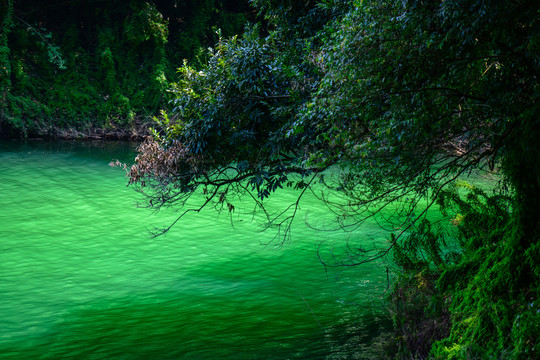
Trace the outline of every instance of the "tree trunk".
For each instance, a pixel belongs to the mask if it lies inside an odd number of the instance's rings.
[[[537,138],[540,134],[540,104],[534,104],[532,109],[524,112],[521,122],[514,133],[509,145],[505,159],[504,170],[515,191],[514,225],[510,240],[513,250],[514,263],[519,270],[520,285],[526,287],[540,281],[540,271],[538,266],[540,260],[540,142]]]

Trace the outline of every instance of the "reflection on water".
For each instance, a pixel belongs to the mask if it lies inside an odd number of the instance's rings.
[[[389,327],[380,300],[386,286],[386,273],[380,263],[354,268],[324,269],[316,254],[318,242],[340,235],[311,230],[300,221],[295,222],[292,242],[284,247],[260,246],[271,239],[273,234],[260,234],[258,225],[241,218],[232,228],[228,217],[209,212],[188,216],[165,237],[150,240],[147,230],[153,226],[166,224],[174,214],[155,214],[132,206],[138,196],[126,183],[121,170],[108,167],[110,160],[130,161],[135,144],[96,142],[10,142],[0,142],[0,185],[0,359],[7,359],[112,359],[350,359],[375,358],[371,344]],[[313,210],[321,205],[308,198],[302,209]],[[362,238],[361,232],[350,235]]]

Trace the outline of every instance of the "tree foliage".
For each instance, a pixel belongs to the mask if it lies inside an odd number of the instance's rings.
[[[342,178],[331,188],[353,199],[343,211],[349,214],[380,197],[408,202],[404,208],[412,209],[419,199],[431,192],[437,192],[459,175],[480,168],[496,168],[514,153],[512,140],[534,133],[537,90],[536,15],[535,11],[519,12],[524,4],[479,7],[480,16],[462,14],[459,9],[470,8],[476,11],[476,2],[443,2],[426,6],[419,2],[363,2],[352,4],[345,2],[255,2],[268,24],[266,37],[257,27],[241,37],[220,40],[203,69],[198,72],[186,65],[180,71],[180,80],[174,87],[174,122],[166,124],[155,139],[164,151],[175,142],[199,160],[201,173],[191,172],[182,181],[204,184],[206,175],[217,166],[234,167],[236,176],[227,175],[230,181],[247,179],[262,186],[256,187],[260,198],[266,197],[276,184],[274,176],[281,175],[281,183],[292,173],[309,176],[335,165],[342,167]],[[506,23],[508,11],[519,13],[517,25]],[[516,162],[506,161],[510,169]]]
[[[8,0],[3,3],[0,60],[6,76],[2,76],[2,100],[0,121],[5,125],[4,130],[13,136],[55,136],[71,129],[84,133],[102,130],[136,131],[142,118],[157,114],[158,110],[167,106],[167,87],[177,65],[185,58],[194,60],[201,47],[205,48],[214,42],[213,36],[217,28],[223,26],[226,35],[242,31],[248,9],[247,1],[239,2],[233,7],[218,1],[206,1],[203,7],[197,7],[199,2],[157,1],[97,1],[89,2],[76,0],[65,2],[55,0],[36,2]],[[197,28],[185,28],[184,24],[197,23]]]
[[[526,329],[537,328],[537,320],[525,304],[538,302],[540,253],[539,246],[540,144],[536,138],[540,132],[539,74],[540,32],[538,3],[523,1],[367,1],[274,2],[254,0],[263,22],[241,36],[220,40],[209,55],[209,61],[198,71],[186,65],[180,69],[180,79],[173,87],[174,111],[159,122],[153,137],[144,144],[129,177],[147,195],[148,207],[184,206],[195,192],[202,191],[201,203],[187,210],[212,205],[232,211],[238,195],[254,199],[255,207],[264,211],[264,199],[286,184],[299,189],[299,197],[290,209],[267,219],[270,224],[289,226],[303,194],[317,183],[325,187],[320,199],[336,213],[343,227],[356,226],[370,216],[384,213],[391,203],[397,210],[389,245],[342,264],[355,265],[386,255],[393,247],[399,263],[410,270],[435,269],[431,280],[440,299],[448,299],[443,308],[451,311],[452,326],[447,339],[433,346],[432,355],[451,358],[483,356],[479,349],[486,345],[489,356],[524,358],[537,355],[537,343],[514,324],[527,314]],[[425,219],[427,209],[438,201],[445,208],[456,206],[464,217],[459,226],[463,253],[445,259],[440,237]],[[461,177],[480,171],[498,171],[502,178],[501,195],[493,197],[475,190],[464,200],[447,192]],[[482,306],[504,317],[498,322]]]

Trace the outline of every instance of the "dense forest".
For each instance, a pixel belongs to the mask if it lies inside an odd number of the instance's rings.
[[[1,85],[0,129],[4,136],[90,137],[118,137],[145,136],[146,119],[168,105],[168,86],[176,77],[175,72],[185,58],[194,64],[205,59],[206,49],[216,41],[218,28],[225,37],[241,32],[251,11],[246,1],[128,1],[42,1],[6,0],[1,3],[0,61],[2,70]]]
[[[214,1],[190,2],[48,2],[2,1],[1,67],[2,71],[2,130],[13,136],[60,135],[70,131],[90,133],[109,128],[133,131],[140,119],[163,110],[153,123],[152,136],[142,143],[134,166],[127,169],[131,184],[145,195],[148,208],[174,207],[188,211],[209,207],[234,212],[240,198],[251,200],[256,211],[267,215],[267,223],[287,239],[302,196],[316,184],[324,188],[320,198],[335,214],[344,230],[393,208],[387,245],[376,249],[359,249],[333,266],[356,266],[385,256],[395,262],[396,281],[388,298],[395,329],[386,346],[389,358],[482,359],[532,359],[540,357],[540,265],[540,101],[540,5],[533,1],[345,1],[252,0],[250,4]],[[284,186],[297,190],[298,196],[289,208],[276,214],[265,211],[265,202]],[[490,189],[473,185],[472,177],[488,174],[498,180]],[[433,222],[426,216],[428,209],[438,209],[446,222]],[[194,193],[202,194],[200,204],[187,203]],[[457,251],[446,246],[450,241],[459,243]],[[155,235],[175,230],[169,226]]]

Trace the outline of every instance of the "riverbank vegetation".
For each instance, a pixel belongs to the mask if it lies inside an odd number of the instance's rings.
[[[173,112],[160,121],[152,139],[142,144],[136,164],[130,169],[130,181],[144,192],[150,208],[175,206],[186,209],[186,201],[198,190],[205,195],[198,206],[234,211],[238,197],[252,197],[256,211],[265,213],[265,200],[286,185],[298,190],[298,199],[279,214],[267,214],[267,224],[282,230],[282,239],[286,239],[303,194],[321,184],[325,187],[320,199],[337,214],[337,224],[345,230],[373,217],[387,216],[383,225],[389,229],[388,244],[374,249],[358,249],[331,266],[352,266],[392,255],[400,273],[391,296],[395,325],[394,348],[398,358],[495,358],[530,359],[538,357],[540,256],[539,233],[540,148],[536,139],[540,131],[538,94],[539,44],[538,7],[527,1],[490,3],[468,0],[429,2],[337,1],[311,2],[253,0],[266,22],[237,37],[220,39],[202,70],[184,64],[179,81],[173,86]],[[468,183],[471,175],[479,176],[483,173],[500,179],[487,191]],[[443,226],[427,218],[427,209],[439,207],[446,222]],[[398,209],[388,216],[388,206]]]
[[[45,1],[37,2],[5,0],[1,2],[0,21],[0,98],[0,133],[6,136],[25,137],[142,137],[147,135],[148,119],[167,106],[169,82],[176,77],[175,70],[184,59],[189,59],[192,63],[204,58],[205,49],[215,42],[217,28],[225,35],[231,35],[242,31],[250,10],[246,1],[235,2],[219,1],[106,1]]]
[[[389,243],[372,248],[350,249],[350,255],[325,266],[354,266],[385,257],[395,262],[397,279],[389,299],[396,332],[390,340],[393,358],[480,359],[531,359],[540,357],[537,337],[540,332],[540,204],[540,120],[539,85],[540,21],[538,4],[527,1],[486,2],[473,0],[419,1],[354,1],[336,0],[315,2],[252,0],[260,20],[235,37],[218,32],[215,47],[179,68],[179,78],[169,85],[160,61],[170,61],[164,43],[171,32],[160,15],[158,3],[138,5],[152,7],[137,24],[148,24],[149,37],[138,34],[129,47],[142,55],[131,70],[148,60],[149,64],[140,88],[115,88],[142,112],[160,109],[166,96],[171,105],[154,124],[153,135],[142,144],[135,164],[129,171],[130,183],[144,194],[148,208],[176,207],[184,211],[210,207],[234,213],[240,197],[252,200],[254,211],[266,215],[266,225],[277,230],[281,239],[286,241],[305,192],[325,188],[315,194],[336,214],[336,226],[344,230],[358,226],[368,218],[383,218]],[[99,52],[100,87],[111,89],[118,83],[106,79],[130,77],[119,66],[118,57],[129,64],[131,55],[119,56],[110,44]],[[298,198],[279,213],[266,212],[266,200],[283,186],[298,190]],[[474,185],[474,178],[485,175],[496,179],[488,189]],[[441,221],[427,218],[428,209],[441,211]],[[50,71],[62,64],[53,57]],[[201,203],[193,205],[194,193],[200,194]],[[10,74],[16,74],[17,66],[10,60]],[[122,33],[130,33],[127,21],[123,23]],[[13,91],[4,91],[3,96],[15,96]],[[112,101],[114,111],[124,109]]]

